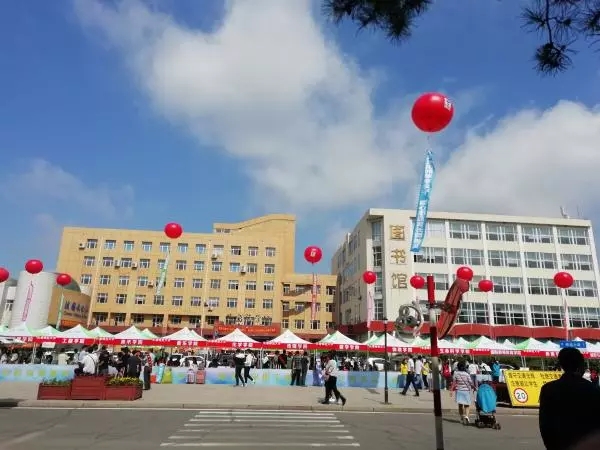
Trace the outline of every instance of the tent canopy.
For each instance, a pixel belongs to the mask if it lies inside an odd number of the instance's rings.
[[[151,339],[135,326],[131,326],[131,327],[115,335],[114,334],[114,338],[119,339],[123,339],[144,340]]]
[[[63,337],[79,339],[92,339],[96,337],[93,333],[83,327],[83,326],[79,324],[74,327],[64,331],[59,334]]]
[[[186,327],[181,329],[176,332],[166,336],[163,338],[164,340],[185,341],[196,341],[194,342],[206,341],[206,339],[201,336],[194,331]]]
[[[159,337],[147,328],[141,331],[141,333],[148,339],[155,339]]]
[[[112,334],[106,331],[99,327],[97,327],[89,331],[93,337],[102,338],[112,338],[113,336]]]
[[[251,338],[241,331],[240,329],[236,328],[235,330],[225,336],[216,339],[215,341],[219,342],[232,343],[257,343],[259,342]]]
[[[264,344],[300,344],[307,345],[311,343],[299,337],[290,330],[286,330],[280,335],[271,340],[268,341]]]
[[[340,331],[336,331],[330,335],[326,341],[322,340],[319,342],[323,343],[339,345],[361,345],[359,342],[355,341],[341,333]]]
[[[26,323],[22,322],[22,323],[15,327],[7,330],[3,332],[3,336],[8,337],[32,337],[39,336],[38,332],[30,328]]]
[[[398,338],[393,336],[388,333],[387,336],[387,347],[412,347],[412,345]],[[369,345],[376,346],[384,346],[385,342],[385,336],[382,334],[381,336],[377,337],[377,339],[371,342]]]

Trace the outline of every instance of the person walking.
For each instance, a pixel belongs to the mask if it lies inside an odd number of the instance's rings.
[[[415,362],[410,354],[407,361],[407,372],[406,379],[403,391],[402,390],[401,395],[406,395],[409,388],[412,385],[415,391],[415,396],[419,396],[419,391],[416,383],[415,372]]]
[[[558,355],[558,362],[564,373],[559,379],[545,384],[541,388],[539,400],[539,428],[542,439],[547,450],[565,450],[573,448],[579,443],[593,435],[600,432],[600,422],[597,417],[598,405],[600,405],[600,388],[584,379],[583,376],[585,364],[583,356],[578,349],[570,348],[562,348]]]
[[[292,357],[291,366],[291,386],[295,385],[299,386],[301,385],[302,363],[302,358],[297,350]]]
[[[306,381],[307,375],[309,368],[310,363],[310,359],[309,355],[307,351],[304,351],[303,356],[302,354],[301,368],[302,366],[301,373],[301,384],[302,386],[306,386]]]
[[[326,379],[325,384],[325,391],[326,389],[325,398],[322,404],[330,404],[330,399],[332,394],[334,395],[337,403],[342,402],[342,406],[346,405],[347,400],[339,391],[337,387],[338,368],[337,363],[332,352],[327,356],[327,361],[325,367],[325,375]]]
[[[240,382],[244,388],[246,385],[244,378],[242,374],[245,366],[246,356],[240,349],[237,349],[234,355],[235,381],[236,382],[235,386],[239,386]]]
[[[472,403],[472,399],[471,392],[476,390],[476,384],[474,383],[472,378],[466,370],[466,366],[465,362],[461,361],[457,363],[457,368],[453,375],[452,391],[454,392],[456,402],[458,406],[458,411],[462,421],[465,425],[469,425],[469,410]]]
[[[251,350],[246,350],[246,354],[244,364],[244,383],[247,384],[249,379],[255,385],[255,381],[250,374],[250,371],[254,364],[256,360],[255,356]]]

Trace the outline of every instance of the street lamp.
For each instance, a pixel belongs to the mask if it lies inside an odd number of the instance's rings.
[[[387,334],[387,327],[388,321],[387,317],[383,317],[384,331],[384,404],[389,404],[389,398],[388,377],[388,357]]]

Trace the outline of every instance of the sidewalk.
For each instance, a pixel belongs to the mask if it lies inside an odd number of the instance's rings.
[[[406,397],[399,395],[399,389],[389,389],[389,405],[384,405],[384,389],[346,388],[341,391],[348,399],[346,406],[330,405],[320,405],[319,400],[325,395],[322,387],[263,387],[251,385],[245,388],[222,385],[153,385],[151,390],[144,392],[142,399],[132,402],[86,401],[36,401],[38,383],[29,382],[1,382],[0,387],[0,407],[49,407],[90,408],[94,407],[109,408],[113,407],[126,408],[165,408],[188,409],[249,409],[358,411],[365,412],[400,412],[429,413],[433,411],[432,393],[422,392],[419,398],[410,393]],[[445,413],[456,413],[456,406],[448,391],[442,391],[442,408]],[[530,415],[538,415],[537,409],[499,408],[498,413]]]

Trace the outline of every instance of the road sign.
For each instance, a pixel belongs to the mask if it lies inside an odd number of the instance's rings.
[[[585,341],[581,341],[575,340],[573,341],[561,340],[559,344],[561,349],[564,348],[570,348],[585,349],[586,347],[586,343]]]

